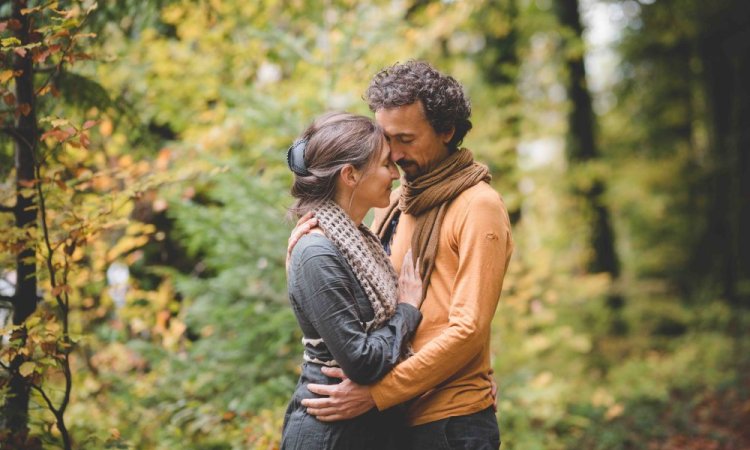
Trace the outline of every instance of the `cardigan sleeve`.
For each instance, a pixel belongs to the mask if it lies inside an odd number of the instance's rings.
[[[427,392],[442,383],[456,373],[481,351],[489,336],[491,323],[499,298],[512,246],[509,225],[502,201],[495,195],[479,195],[471,198],[458,214],[454,227],[457,239],[458,267],[450,294],[447,325],[438,336],[421,347],[417,353],[399,364],[377,383],[369,388],[378,409],[383,410]]]
[[[409,304],[399,304],[393,317],[381,328],[367,332],[364,328],[356,306],[354,283],[358,283],[353,277],[345,262],[330,241],[321,237],[317,243],[305,245],[294,266],[295,301],[297,306],[311,323],[338,364],[349,378],[359,384],[369,384],[379,379],[396,364],[400,356],[402,347],[416,329],[421,319],[420,311]]]

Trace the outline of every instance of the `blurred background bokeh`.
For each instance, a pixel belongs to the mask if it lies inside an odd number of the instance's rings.
[[[0,4],[0,275],[0,448],[276,449],[284,410],[295,383],[302,354],[301,336],[287,301],[284,260],[291,223],[286,217],[292,176],[286,167],[286,148],[316,115],[332,109],[371,115],[361,97],[373,73],[396,62],[422,58],[461,81],[472,99],[474,127],[463,144],[493,171],[493,186],[503,195],[511,216],[516,247],[493,324],[493,364],[499,388],[498,415],[504,450],[571,449],[750,449],[750,303],[750,4],[745,0],[289,0],[11,1]]]

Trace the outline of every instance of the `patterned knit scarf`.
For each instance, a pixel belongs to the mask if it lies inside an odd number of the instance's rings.
[[[447,208],[451,201],[465,190],[483,181],[489,182],[492,178],[487,167],[474,161],[472,153],[467,149],[461,149],[454,152],[432,171],[413,180],[402,184],[400,196],[390,204],[385,215],[382,219],[373,225],[373,230],[382,239],[395,216],[403,212],[416,217],[416,226],[410,242],[414,260],[420,259],[419,270],[423,285],[423,299],[426,294],[431,274],[434,269],[440,231]]]
[[[374,313],[374,319],[366,324],[366,330],[381,328],[395,313],[397,304],[397,276],[378,238],[364,224],[357,227],[351,219],[338,204],[329,200],[322,204],[315,212],[319,226],[342,254],[355,275],[371,303]]]

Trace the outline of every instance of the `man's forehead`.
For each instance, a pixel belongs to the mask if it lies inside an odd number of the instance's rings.
[[[382,109],[375,112],[375,118],[378,123],[384,130],[387,135],[414,134],[418,131],[419,127],[426,123],[426,119],[422,113],[420,104],[414,103],[415,104],[406,105],[399,107]]]

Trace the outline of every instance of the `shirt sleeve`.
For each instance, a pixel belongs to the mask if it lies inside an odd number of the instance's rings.
[[[383,327],[368,333],[364,328],[356,306],[354,284],[356,280],[352,278],[340,256],[331,249],[321,245],[314,245],[304,249],[295,271],[297,279],[297,304],[319,334],[328,349],[338,364],[349,378],[359,384],[369,384],[379,379],[395,366],[401,354],[401,348],[415,331],[421,319],[421,313],[411,305],[399,304],[395,314]]]
[[[512,246],[509,223],[501,199],[487,195],[482,195],[471,199],[455,223],[457,237],[458,267],[451,293],[447,327],[434,339],[425,344],[417,353],[399,364],[377,383],[370,387],[370,391],[379,410],[383,410],[413,398],[434,388],[455,374],[480,352],[487,343],[492,320],[499,298]]]

